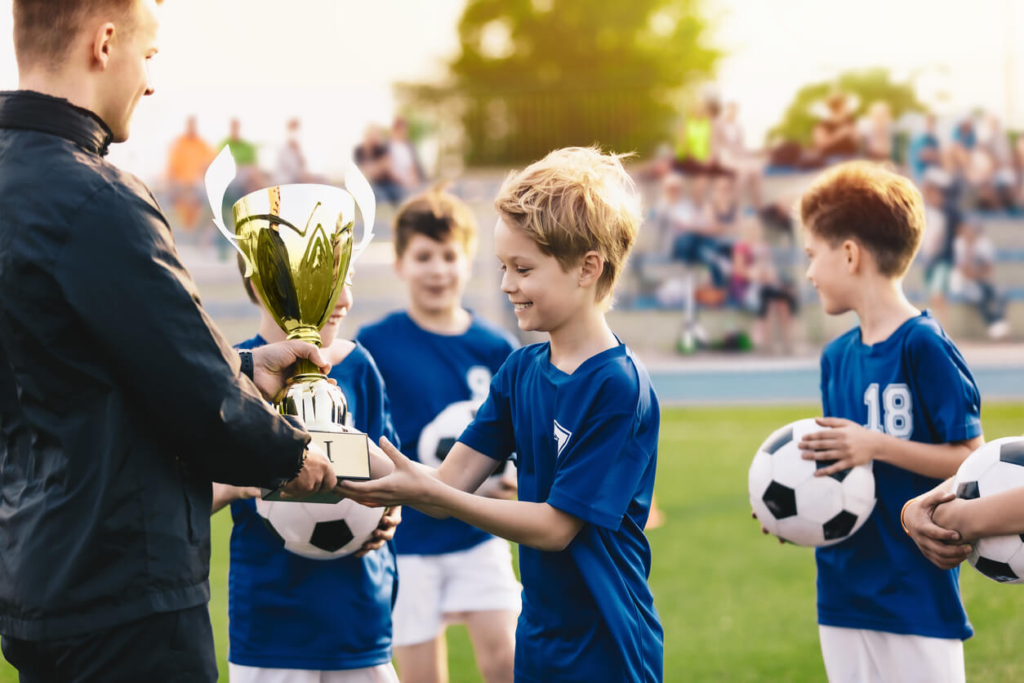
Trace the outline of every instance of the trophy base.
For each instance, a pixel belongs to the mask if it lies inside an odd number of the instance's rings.
[[[370,479],[369,441],[367,435],[359,432],[341,432],[310,430],[311,440],[329,459],[336,477],[344,480],[365,481]],[[301,499],[281,498],[281,489],[262,489],[261,498],[268,501],[335,504],[345,497],[335,490],[318,493]]]

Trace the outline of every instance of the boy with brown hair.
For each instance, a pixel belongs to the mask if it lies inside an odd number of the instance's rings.
[[[355,499],[384,504],[401,501],[439,518],[456,517],[479,528],[519,543],[523,604],[516,635],[515,672],[516,681],[661,681],[663,633],[647,581],[652,557],[643,530],[650,508],[656,468],[659,421],[658,401],[644,366],[610,329],[604,316],[641,222],[638,195],[618,156],[583,147],[558,150],[506,180],[496,201],[495,246],[503,274],[501,288],[515,308],[520,329],[548,332],[551,340],[514,351],[491,382],[486,400],[437,471],[409,460],[383,440],[381,445],[396,464],[396,473],[378,482],[344,487]],[[517,453],[519,501],[495,500],[469,494],[512,452]]]
[[[406,456],[430,467],[439,467],[486,397],[492,379],[517,344],[507,333],[464,308],[462,299],[477,241],[476,220],[467,204],[438,187],[408,199],[395,217],[395,271],[407,286],[408,307],[360,330],[356,338],[375,358],[390,395],[395,428]],[[515,621],[519,613],[521,588],[515,577],[508,542],[456,519],[438,520],[410,508],[395,538],[401,580],[394,612],[395,657],[404,683],[443,683],[447,680],[446,625],[463,622],[473,644],[478,669],[486,683],[512,681]],[[487,481],[492,490],[498,482]]]
[[[829,315],[855,311],[861,324],[827,345],[821,359],[822,418],[817,422],[828,429],[803,438],[804,458],[819,461],[817,475],[842,477],[847,469],[873,461],[878,504],[861,530],[842,544],[816,550],[819,633],[829,681],[964,681],[962,640],[973,635],[959,595],[957,570],[943,571],[929,564],[899,527],[902,505],[956,472],[961,462],[982,442],[979,392],[960,352],[929,313],[917,310],[904,295],[902,281],[919,247],[924,226],[923,199],[909,180],[868,162],[850,162],[823,173],[800,199],[799,208],[810,263],[807,273]]]

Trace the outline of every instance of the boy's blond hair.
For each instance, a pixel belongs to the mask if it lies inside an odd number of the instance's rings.
[[[923,200],[920,193],[910,180],[871,162],[856,161],[841,164],[821,174],[798,202],[799,217],[804,228],[826,240],[834,247],[847,239],[854,239],[873,255],[882,275],[892,278],[903,277],[920,245],[925,224]]]
[[[522,171],[509,174],[495,201],[495,208],[506,223],[520,230],[537,244],[542,253],[555,257],[564,270],[578,264],[587,251],[597,251],[604,259],[604,269],[597,283],[597,300],[601,301],[610,296],[634,243],[641,220],[640,201],[634,183],[619,160],[627,155],[605,154],[595,148],[572,147],[554,151]]]
[[[402,257],[414,235],[421,234],[437,242],[453,240],[460,245],[468,256],[472,257],[476,250],[478,235],[477,224],[474,214],[465,202],[444,190],[444,184],[439,184],[429,190],[415,195],[402,204],[395,218],[395,235],[394,244],[397,258]]]

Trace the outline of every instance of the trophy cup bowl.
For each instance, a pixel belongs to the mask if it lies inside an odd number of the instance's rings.
[[[344,189],[325,185],[297,184],[269,187],[250,193],[235,203],[233,209],[236,243],[251,267],[251,283],[267,311],[291,340],[299,340],[321,346],[320,331],[330,317],[346,279],[353,256],[353,237],[355,205],[352,195]],[[299,416],[315,442],[330,459],[339,478],[362,480],[369,479],[369,458],[365,435],[346,433],[348,404],[340,388],[328,380],[311,361],[300,359],[295,372],[272,403],[281,414]],[[325,499],[307,498],[303,502],[336,502],[339,498],[332,494],[321,494]]]

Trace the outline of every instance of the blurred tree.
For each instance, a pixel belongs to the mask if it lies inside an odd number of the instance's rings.
[[[912,82],[894,82],[888,69],[881,68],[843,72],[834,80],[807,85],[799,90],[779,123],[767,132],[767,142],[793,141],[805,146],[811,145],[813,127],[820,118],[819,108],[826,98],[837,91],[857,97],[857,107],[851,112],[858,118],[876,101],[883,101],[889,104],[894,121],[907,112],[926,112],[928,107],[917,98]]]
[[[670,140],[682,89],[712,75],[721,52],[707,45],[708,22],[699,12],[699,0],[469,0],[458,27],[461,51],[449,64],[450,78],[447,86],[406,86],[402,94],[414,105],[428,106],[441,115],[461,122],[460,144],[466,164],[475,165],[515,163],[534,160],[557,146],[598,144],[615,151],[650,151],[660,142]]]

